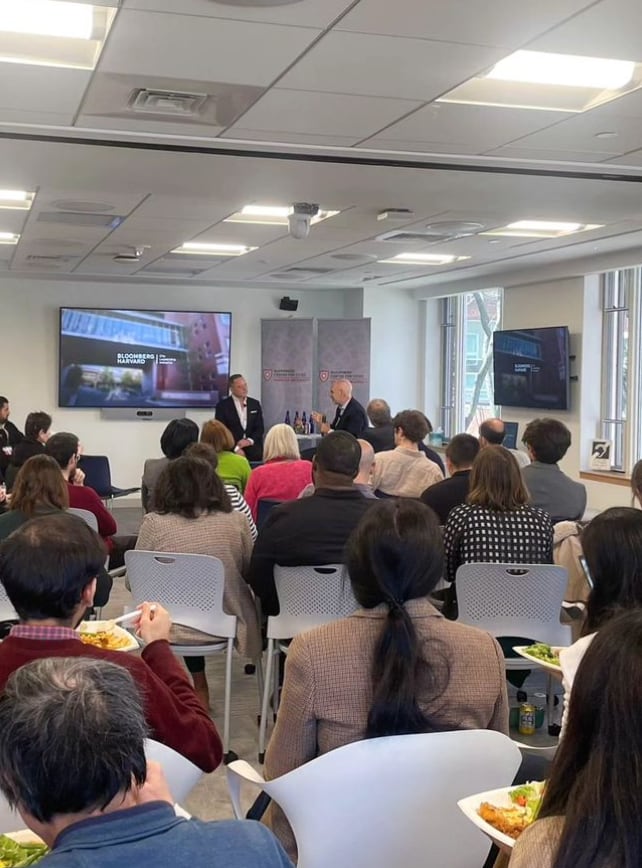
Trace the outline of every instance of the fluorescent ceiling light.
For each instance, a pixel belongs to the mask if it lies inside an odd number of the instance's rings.
[[[429,265],[433,266],[446,265],[471,258],[466,256],[434,254],[410,253],[401,253],[389,259],[385,259],[377,260],[381,263],[404,265]]]
[[[485,77],[503,81],[587,88],[615,90],[622,88],[631,81],[635,70],[635,63],[630,61],[520,50],[498,62]]]
[[[642,86],[642,65],[634,61],[521,50],[501,60],[485,74],[468,80],[440,98],[439,102],[570,112],[582,112],[615,99]]]
[[[0,62],[88,69],[94,69],[117,10],[113,7],[58,0],[0,0]]]
[[[292,213],[292,206],[278,206],[250,204],[245,206],[239,211],[226,218],[224,222],[241,223],[246,223],[258,225],[265,225],[288,226],[288,218]],[[317,224],[340,213],[336,210],[320,210],[311,220],[311,225]]]
[[[257,249],[257,247],[235,244],[212,243],[198,242],[187,242],[172,251],[170,253],[205,255],[230,257],[243,255]]]
[[[521,220],[490,230],[480,233],[480,235],[506,237],[525,238],[555,238],[603,227],[603,224],[584,224],[575,222],[555,221]]]
[[[31,192],[15,190],[0,190],[0,209],[7,209],[28,210],[31,208],[35,194]]]
[[[17,244],[21,235],[12,233],[4,232],[0,232],[0,244],[8,244],[12,245]]]

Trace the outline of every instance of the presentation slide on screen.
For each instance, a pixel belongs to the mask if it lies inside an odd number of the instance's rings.
[[[70,407],[212,407],[226,394],[230,360],[231,313],[146,311],[62,308],[60,314],[60,364],[59,405]]]
[[[495,402],[501,405],[545,409],[563,410],[568,408],[569,375],[568,366],[568,331],[563,326],[537,329],[496,332],[494,336],[494,364]]]

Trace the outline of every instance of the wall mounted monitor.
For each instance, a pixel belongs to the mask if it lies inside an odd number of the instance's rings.
[[[569,409],[569,332],[566,326],[496,331],[493,337],[494,400],[497,405],[557,411]]]
[[[143,408],[211,408],[226,394],[230,365],[231,312],[203,312],[61,308],[59,336],[59,407],[104,408],[128,407]]]

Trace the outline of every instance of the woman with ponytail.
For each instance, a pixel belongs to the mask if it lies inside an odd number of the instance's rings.
[[[289,648],[282,697],[275,729],[267,749],[265,768],[268,778],[275,778],[324,753],[351,742],[381,736],[463,729],[492,729],[508,734],[508,708],[503,655],[493,637],[480,630],[446,620],[428,599],[443,574],[444,559],[441,532],[436,514],[420,502],[409,499],[379,501],[366,513],[347,544],[346,563],[354,595],[361,608],[351,616],[295,637]],[[296,855],[295,839],[281,811],[272,804],[266,818],[293,859]]]

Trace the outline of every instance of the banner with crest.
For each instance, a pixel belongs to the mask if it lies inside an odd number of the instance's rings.
[[[266,429],[277,423],[286,421],[286,414],[289,422],[293,425],[296,414],[310,416],[310,412],[315,409],[313,401],[314,395],[313,371],[314,357],[314,319],[287,318],[283,319],[265,319],[261,321],[262,347],[262,371],[261,400]]]

